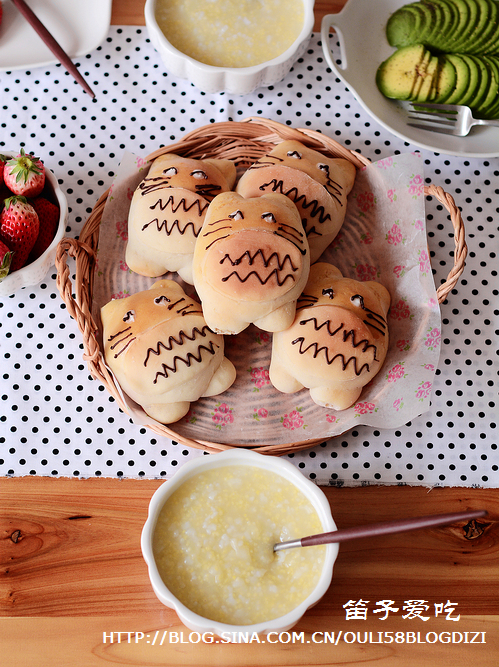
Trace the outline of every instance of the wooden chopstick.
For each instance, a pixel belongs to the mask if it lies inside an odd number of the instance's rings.
[[[30,24],[59,61],[93,99],[95,95],[74,64],[69,57],[51,34],[29,7],[24,0],[12,0],[12,3]]]

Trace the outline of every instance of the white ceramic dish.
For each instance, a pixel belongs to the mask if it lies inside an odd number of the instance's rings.
[[[0,298],[10,296],[23,287],[29,287],[39,284],[44,278],[50,268],[54,263],[57,245],[62,238],[65,232],[68,218],[68,207],[67,200],[59,185],[57,180],[51,170],[46,167],[46,188],[47,184],[51,191],[51,199],[56,198],[60,211],[59,223],[56,233],[52,242],[45,252],[33,262],[7,275],[4,279],[0,281]],[[9,156],[17,155],[17,152],[11,151],[2,151],[2,155]]]
[[[477,127],[466,137],[456,137],[411,127],[407,125],[403,103],[389,100],[380,93],[375,82],[375,76],[378,65],[396,50],[387,43],[385,32],[386,24],[390,15],[401,6],[408,4],[408,0],[349,0],[339,13],[326,15],[323,19],[321,29],[321,37],[324,54],[330,68],[345,84],[357,100],[370,115],[386,129],[398,137],[419,147],[439,153],[471,158],[489,158],[499,156],[499,128],[491,127]],[[331,26],[338,35],[329,36]],[[340,45],[340,54],[335,46],[337,39]]]
[[[236,642],[238,637],[245,633],[265,634],[287,630],[296,624],[306,611],[323,597],[331,583],[333,568],[339,549],[337,544],[326,544],[326,554],[321,576],[315,589],[299,606],[286,615],[267,622],[246,626],[221,623],[207,619],[191,611],[170,592],[160,576],[153,556],[152,541],[153,534],[159,512],[170,495],[192,476],[206,470],[229,465],[249,465],[259,467],[282,476],[297,486],[304,494],[315,508],[324,528],[324,532],[336,531],[336,526],[332,518],[329,504],[325,495],[319,487],[309,480],[290,462],[277,457],[269,457],[244,449],[235,449],[194,459],[183,465],[175,475],[159,487],[150,501],[148,518],[143,528],[141,539],[142,553],[147,564],[152,587],[159,600],[166,606],[175,610],[181,621],[188,628],[199,633],[208,632],[223,637],[229,637]]]
[[[71,58],[79,57],[97,48],[106,37],[109,30],[112,0],[86,0],[82,2],[78,0],[30,0],[29,6]],[[9,71],[19,69],[30,69],[35,67],[51,65],[58,62],[50,50],[11,2],[5,1],[3,5],[3,18],[0,30],[0,71]]]
[[[155,16],[156,0],[146,0],[145,7],[145,22],[151,42],[163,61],[167,70],[172,74],[182,79],[186,79],[203,92],[208,93],[224,92],[241,95],[249,94],[257,88],[272,85],[282,80],[290,70],[293,64],[305,51],[310,39],[314,23],[314,0],[303,0],[305,11],[303,27],[296,41],[280,56],[264,63],[252,67],[230,68],[216,67],[204,64],[184,54],[178,50],[168,41],[158,25]]]

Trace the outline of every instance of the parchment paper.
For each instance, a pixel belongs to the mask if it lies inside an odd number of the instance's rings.
[[[338,412],[318,406],[311,400],[307,389],[288,395],[274,390],[268,378],[272,335],[252,326],[236,336],[225,336],[225,354],[237,367],[237,379],[233,386],[220,396],[200,400],[192,404],[189,414],[171,427],[174,432],[185,437],[226,444],[248,446],[282,444],[329,438],[362,424],[387,429],[396,429],[428,410],[435,372],[438,364],[441,339],[441,319],[428,251],[425,218],[423,162],[418,153],[408,153],[379,160],[358,172],[353,189],[349,197],[345,222],[339,234],[320,259],[336,265],[345,276],[361,280],[377,280],[387,287],[393,297],[389,317],[390,344],[388,355],[380,372],[364,390],[358,402],[349,409]],[[95,320],[100,323],[99,308],[111,299],[122,298],[149,287],[158,279],[145,278],[130,271],[125,262],[128,209],[134,189],[147,173],[148,165],[143,158],[125,152],[111,190],[101,222],[93,306]],[[141,424],[153,421],[135,404],[129,403],[132,419]],[[168,274],[182,284],[188,294],[195,294],[192,287],[183,283],[176,275]]]

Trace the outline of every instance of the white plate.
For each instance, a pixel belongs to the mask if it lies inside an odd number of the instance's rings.
[[[109,29],[111,16],[111,0],[29,0],[29,6],[68,55],[72,58],[79,57],[97,48],[106,37]],[[0,71],[9,71],[19,69],[29,69],[41,66],[46,66],[59,62],[26,20],[9,0],[4,0],[3,5],[3,18],[0,30]]]
[[[475,127],[467,137],[458,137],[422,130],[408,126],[406,122],[406,114],[402,103],[387,99],[379,91],[375,82],[376,71],[380,63],[396,50],[387,43],[385,31],[386,24],[391,14],[401,6],[408,4],[409,0],[350,0],[338,14],[331,14],[323,17],[321,35],[324,54],[330,68],[347,86],[350,91],[367,112],[386,129],[400,138],[417,146],[439,153],[465,157],[489,158],[499,156],[499,127]],[[335,52],[335,45],[338,40],[340,45],[340,53]],[[332,26],[338,35],[328,36]],[[336,61],[341,60],[341,67]]]

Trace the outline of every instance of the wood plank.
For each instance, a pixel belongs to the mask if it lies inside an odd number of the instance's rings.
[[[131,603],[137,613],[162,612],[163,608],[152,592],[140,549],[140,536],[150,497],[161,481],[104,479],[96,478],[86,480],[33,477],[0,480],[0,535],[0,616],[95,616],[128,612]],[[460,525],[348,542],[341,546],[331,588],[318,607],[318,613],[330,617],[345,614],[342,605],[350,599],[381,600],[427,599],[432,604],[449,600],[458,602],[461,614],[496,614],[498,609],[499,495],[496,490],[405,487],[367,487],[363,488],[325,488],[338,528],[408,516],[486,508],[490,515],[475,525],[469,535]]]
[[[144,14],[144,10],[145,0],[113,0],[112,6],[111,21],[112,25],[145,25]],[[319,32],[322,18],[326,14],[339,12],[346,2],[346,0],[339,0],[335,2],[326,0],[316,0],[314,10],[316,20],[315,22],[314,31]]]
[[[482,667],[497,667],[499,652],[499,619],[489,617],[466,617],[449,627],[449,621],[436,618],[432,624],[413,626],[410,621],[394,620],[387,627],[381,620],[372,622],[337,620],[333,624],[311,614],[294,631],[278,636],[252,638],[251,643],[217,643],[217,638],[205,636],[205,641],[168,618],[163,619],[154,614],[102,617],[11,619],[0,619],[0,641],[3,656],[8,656],[6,664],[14,664],[18,667],[100,667],[122,665],[134,667],[218,665],[222,667],[265,667],[314,665],[324,667],[335,665],[356,666],[366,663],[375,667],[435,667],[468,667],[473,664]]]

